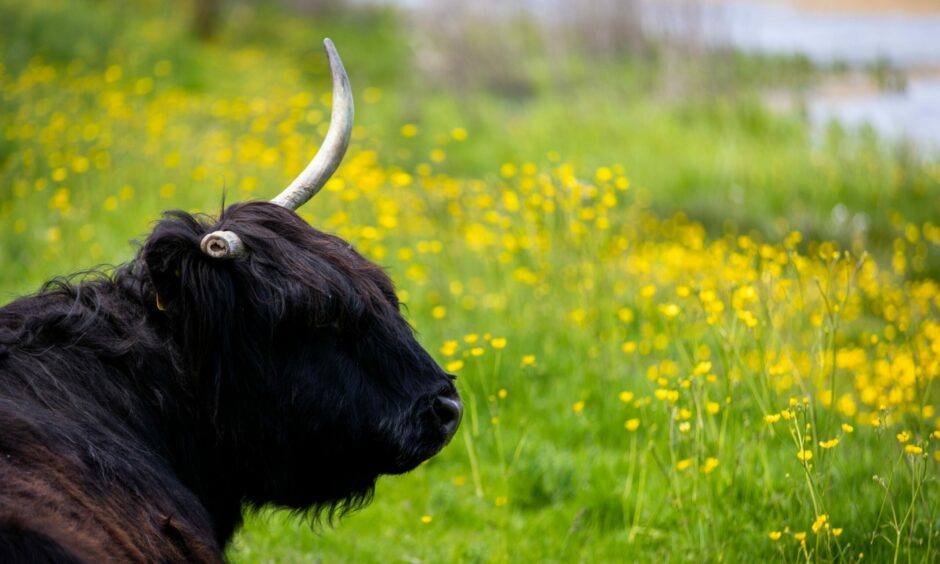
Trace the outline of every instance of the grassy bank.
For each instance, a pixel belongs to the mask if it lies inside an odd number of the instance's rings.
[[[176,4],[149,2],[141,8],[54,1],[30,4],[0,2],[3,63],[0,82],[0,285],[5,299],[32,290],[50,276],[130,259],[135,239],[168,207],[217,212],[224,190],[228,201],[271,197],[307,163],[327,125],[329,88],[319,38],[330,35],[340,49],[354,85],[359,119],[350,153],[335,179],[302,213],[315,227],[341,235],[390,270],[422,343],[458,378],[467,413],[462,429],[446,451],[407,476],[381,479],[374,504],[319,534],[297,518],[271,510],[252,515],[228,554],[235,561],[583,561],[934,560],[938,557],[940,436],[935,383],[940,371],[940,288],[930,275],[938,270],[940,167],[903,149],[833,129],[817,137],[798,115],[774,115],[762,107],[758,93],[769,84],[800,88],[818,72],[802,62],[708,55],[676,70],[665,52],[591,61],[574,51],[562,62],[549,62],[536,46],[512,59],[512,73],[498,66],[454,85],[421,73],[405,24],[389,12],[355,12],[308,18],[270,8],[235,7],[214,43],[192,41]],[[668,88],[678,77],[689,86],[678,95]]]

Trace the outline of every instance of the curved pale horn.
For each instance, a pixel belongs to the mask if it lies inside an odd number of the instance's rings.
[[[230,231],[215,231],[206,235],[202,240],[200,246],[203,253],[215,259],[224,259],[228,260],[235,259],[245,254],[245,247],[239,236],[235,233]]]
[[[331,69],[333,85],[332,109],[330,126],[323,143],[312,161],[300,175],[280,194],[270,202],[294,210],[305,203],[317,193],[329,179],[341,162],[350,141],[354,115],[354,104],[349,81],[341,60],[331,40],[325,38],[324,43]]]

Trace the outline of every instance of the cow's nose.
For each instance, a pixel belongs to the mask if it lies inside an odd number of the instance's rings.
[[[435,414],[442,426],[445,434],[445,442],[449,442],[454,435],[458,427],[462,417],[463,409],[462,405],[458,398],[448,395],[440,395],[434,400],[433,409]]]

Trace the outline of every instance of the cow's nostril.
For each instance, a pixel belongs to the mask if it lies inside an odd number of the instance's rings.
[[[451,439],[455,433],[458,427],[462,417],[463,408],[461,402],[453,397],[443,396],[438,396],[435,400],[433,406],[434,412],[444,429],[447,442]]]

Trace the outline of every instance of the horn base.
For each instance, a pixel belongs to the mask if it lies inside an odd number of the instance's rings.
[[[245,247],[239,236],[233,232],[229,231],[216,231],[206,235],[201,241],[200,246],[202,252],[212,258],[222,260],[232,260],[245,255]]]

